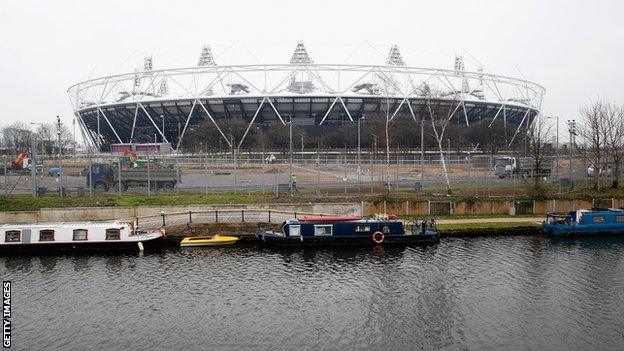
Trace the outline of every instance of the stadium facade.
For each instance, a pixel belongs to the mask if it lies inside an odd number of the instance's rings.
[[[196,67],[153,70],[152,57],[147,57],[142,70],[92,79],[70,86],[68,93],[85,141],[104,152],[113,144],[167,142],[175,149],[180,145],[190,128],[201,123],[209,122],[219,131],[226,145],[230,145],[230,140],[220,126],[225,118],[243,118],[248,124],[248,131],[254,124],[270,127],[272,123],[292,124],[312,128],[316,126],[352,123],[363,116],[388,112],[391,120],[407,118],[417,122],[428,117],[426,106],[431,103],[452,106],[452,116],[467,126],[484,118],[501,119],[512,131],[513,138],[539,114],[545,89],[538,84],[522,79],[485,73],[482,69],[473,72],[465,70],[462,56],[456,56],[453,69],[406,67],[397,45],[392,46],[384,65],[325,64],[314,63],[303,43],[298,42],[289,64],[238,65],[220,65],[216,63],[209,47],[204,45]]]

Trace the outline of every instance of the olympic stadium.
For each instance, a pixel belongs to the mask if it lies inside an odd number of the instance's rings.
[[[378,65],[330,64],[315,62],[302,42],[298,42],[288,63],[227,65],[216,62],[209,46],[203,47],[197,64],[191,67],[163,69],[154,69],[151,56],[145,59],[144,67],[131,72],[86,80],[69,87],[68,93],[83,136],[87,143],[101,151],[110,150],[110,145],[164,142],[177,149],[190,129],[202,123],[211,123],[227,145],[232,146],[226,132],[220,127],[227,118],[242,118],[247,124],[247,131],[255,125],[269,128],[276,123],[295,125],[310,129],[355,122],[364,116],[383,114],[392,120],[408,118],[417,122],[428,118],[427,107],[434,103],[440,106],[450,106],[450,117],[467,126],[482,119],[502,120],[513,138],[539,114],[545,89],[540,84],[513,77],[486,73],[481,69],[466,71],[461,55],[455,57],[454,67],[447,69],[406,66],[398,46],[392,45],[386,60]]]

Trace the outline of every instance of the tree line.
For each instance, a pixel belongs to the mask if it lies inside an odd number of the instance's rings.
[[[599,190],[603,187],[607,176],[611,177],[611,188],[618,188],[624,157],[624,105],[615,104],[611,102],[598,99],[589,103],[580,109],[579,121],[569,123],[569,130],[575,150],[589,166],[588,171],[594,174],[587,174],[594,177],[594,189]]]
[[[51,123],[37,124],[33,131],[32,125],[21,122],[14,122],[0,129],[2,136],[0,139],[1,146],[5,149],[7,153],[16,154],[20,152],[31,150],[34,141],[38,154],[51,155],[58,154],[59,148],[59,130],[60,132],[60,143],[62,152],[66,153],[75,147],[72,134],[66,126],[61,124],[60,129],[57,123]]]

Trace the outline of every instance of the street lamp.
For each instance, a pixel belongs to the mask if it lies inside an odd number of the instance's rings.
[[[59,196],[64,196],[63,177],[62,155],[61,131],[62,125],[59,115],[58,117],[58,115],[56,116],[57,122],[57,126],[58,146],[59,150],[58,154],[59,158]]]
[[[572,175],[573,171],[572,166],[572,150],[574,142],[574,139],[577,133],[576,124],[575,120],[573,119],[574,120],[569,120],[567,121],[570,141],[569,149],[569,177],[571,184],[573,184],[572,179]]]
[[[357,171],[358,187],[359,191],[361,191],[361,121],[365,119],[365,115],[362,115],[362,117],[358,119],[358,125],[357,123],[358,129],[357,128],[358,134],[358,167]]]
[[[164,138],[165,132],[165,124],[164,115],[161,114],[160,117],[161,117],[162,125],[162,133],[161,138],[162,136],[162,141],[164,144],[165,140]]]
[[[30,164],[31,170],[31,174],[32,192],[33,196],[37,196],[37,191],[36,168],[36,148],[37,144],[35,134],[31,139],[31,155],[30,159],[31,165]],[[31,122],[29,123],[32,125],[38,125],[43,128],[43,123]]]
[[[289,127],[289,186],[291,194],[292,194],[293,190],[293,184],[292,180],[293,176],[292,166],[293,158],[293,151],[292,130],[292,116],[289,115],[289,123],[288,121]]]

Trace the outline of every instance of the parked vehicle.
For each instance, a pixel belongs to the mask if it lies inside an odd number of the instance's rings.
[[[99,191],[103,191],[116,188],[121,183],[122,190],[135,187],[147,187],[149,182],[150,189],[156,190],[161,189],[172,191],[179,182],[177,169],[165,168],[128,168],[119,170],[117,165],[111,165],[98,163],[92,165],[90,170],[86,170],[86,178],[87,186]]]
[[[501,179],[514,175],[518,175],[524,178],[535,177],[545,177],[550,176],[552,169],[552,160],[549,158],[543,161],[540,169],[535,169],[535,159],[532,157],[499,156],[495,158],[494,170],[496,175]]]
[[[30,153],[26,152],[20,152],[16,157],[6,169],[7,173],[22,174],[31,174],[31,169],[32,159]],[[43,170],[43,165],[41,161],[38,161],[36,165],[36,172],[40,174]],[[4,174],[5,168],[0,166],[0,174]]]

